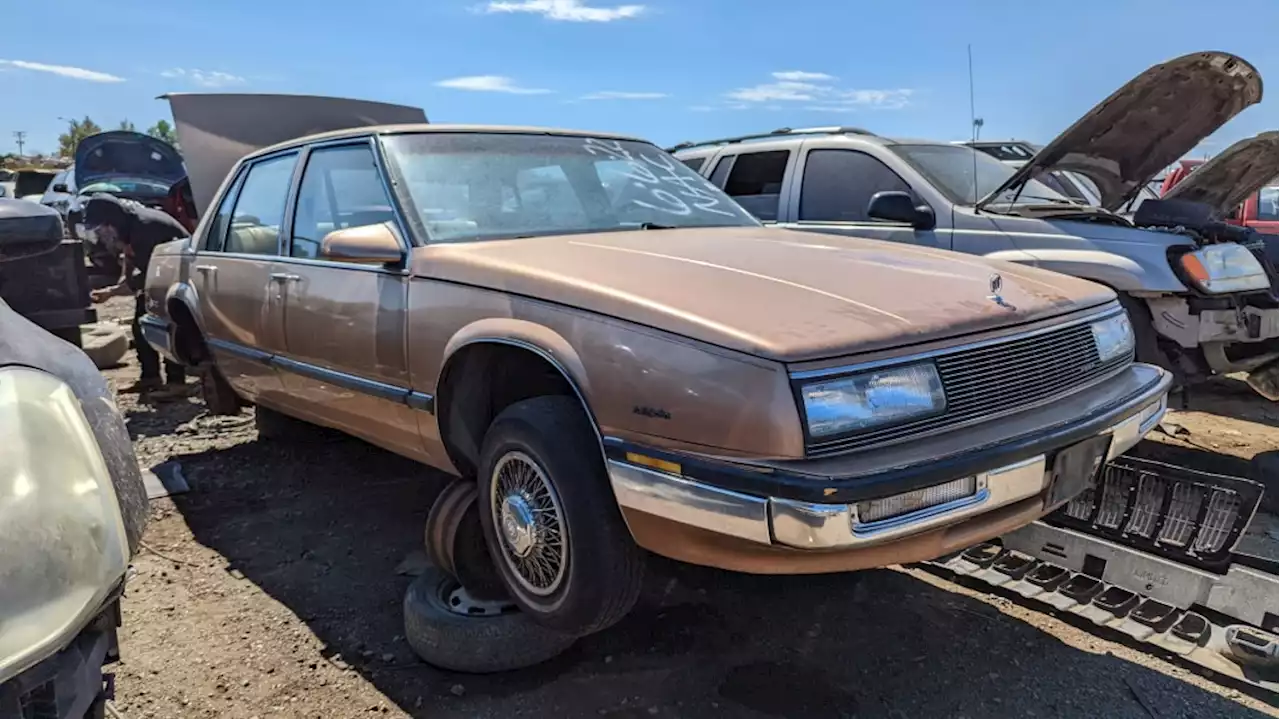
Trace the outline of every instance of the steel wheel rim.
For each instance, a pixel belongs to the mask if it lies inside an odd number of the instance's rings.
[[[546,597],[558,590],[563,583],[569,559],[567,529],[558,495],[538,463],[523,452],[513,451],[503,455],[494,466],[490,481],[489,506],[503,561],[524,591],[539,597]]]

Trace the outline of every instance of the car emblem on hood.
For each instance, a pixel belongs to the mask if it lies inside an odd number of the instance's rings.
[[[994,272],[989,278],[989,286],[990,294],[986,297],[998,305],[1013,310],[1017,308],[1007,303],[1003,298],[1001,294],[1003,283],[1002,275]]]

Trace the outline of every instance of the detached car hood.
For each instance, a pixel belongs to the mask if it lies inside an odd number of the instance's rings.
[[[1071,170],[1090,178],[1101,192],[1101,207],[1114,212],[1132,198],[1147,182],[1244,109],[1262,100],[1262,80],[1256,69],[1242,58],[1223,52],[1203,52],[1186,55],[1152,67],[1132,79],[1042,149],[979,205],[984,204],[1006,190],[1050,170]]]
[[[124,178],[147,180],[169,187],[187,174],[181,157],[173,146],[162,140],[132,131],[111,131],[84,138],[77,146],[74,163],[75,186],[80,189],[93,184]]]
[[[896,347],[1015,325],[1111,301],[1115,293],[1100,285],[1037,269],[939,250],[877,241],[766,228],[747,227],[616,232],[436,245],[415,249],[411,265],[414,275],[478,286],[544,300],[618,318],[731,349],[784,362],[812,360]],[[995,274],[999,274],[1003,304],[990,298]]]
[[[425,112],[419,108],[368,101],[320,96],[267,94],[178,93],[161,96],[169,100],[179,142],[187,159],[193,200],[199,214],[203,214],[227,174],[243,156],[259,149],[297,138],[328,131],[385,124],[427,123]]]
[[[1237,142],[1208,161],[1194,169],[1165,195],[1164,199],[1190,200],[1210,205],[1221,215],[1230,211],[1276,178],[1280,157],[1280,132],[1270,131]]]

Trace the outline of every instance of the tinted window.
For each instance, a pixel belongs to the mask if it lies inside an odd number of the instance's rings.
[[[309,156],[300,187],[296,206],[289,253],[292,257],[317,258],[324,235],[335,230],[384,222],[394,219],[394,213],[377,168],[372,151],[367,144],[314,150]]]
[[[226,252],[268,255],[277,254],[279,235],[283,221],[288,192],[297,158],[296,154],[269,159],[252,165],[242,183],[234,208],[224,248]]]
[[[1262,221],[1276,221],[1280,215],[1280,187],[1265,187],[1259,191],[1258,198],[1257,220]]]
[[[725,155],[719,159],[712,174],[709,179],[712,184],[719,188],[723,188],[734,159],[734,155]]]
[[[846,150],[815,150],[808,153],[802,181],[799,217],[801,221],[852,222],[876,221],[867,216],[868,204],[875,193],[883,191],[902,191],[911,192],[911,188],[895,173],[878,160],[862,152]]]
[[[789,151],[784,150],[739,154],[734,162],[725,186],[726,193],[735,198],[743,207],[762,220],[768,221],[777,220],[779,202]]]
[[[682,163],[696,172],[701,170],[702,166],[704,165],[707,158],[705,157],[695,157],[681,160]]]
[[[421,221],[430,242],[456,242],[592,232],[633,231],[652,226],[673,227],[757,226],[757,222],[716,188],[666,152],[647,143],[592,137],[470,132],[437,132],[388,136],[384,141],[390,171],[406,186],[410,201],[404,210]]]

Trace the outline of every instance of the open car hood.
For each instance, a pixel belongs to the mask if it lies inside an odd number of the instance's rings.
[[[174,147],[163,141],[141,133],[120,130],[100,133],[81,140],[77,146],[74,161],[75,184],[77,188],[121,178],[147,179],[169,187],[186,174],[181,157]]]
[[[256,150],[307,135],[336,130],[385,124],[427,123],[425,112],[420,108],[359,100],[318,96],[267,94],[170,94],[161,97],[169,100],[179,142],[186,158],[193,199],[198,213],[202,215],[227,174],[242,157]]]
[[[1220,214],[1227,213],[1276,178],[1280,157],[1280,132],[1270,131],[1237,142],[1205,163],[1195,168],[1165,195],[1165,199],[1189,200],[1210,205]]]
[[[982,207],[1008,189],[1050,170],[1070,170],[1090,178],[1100,191],[1102,208],[1112,211],[1119,209],[1151,179],[1244,109],[1262,100],[1262,80],[1256,69],[1241,58],[1225,52],[1203,52],[1186,55],[1149,68],[1116,91],[1043,148],[1003,184],[979,203]]]

